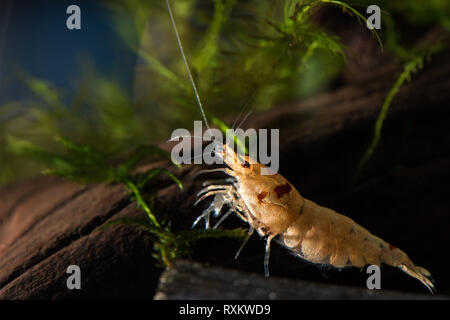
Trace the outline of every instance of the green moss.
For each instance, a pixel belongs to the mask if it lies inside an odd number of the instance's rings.
[[[442,51],[449,46],[444,43],[437,41],[431,44],[419,45],[412,48],[406,48],[398,42],[398,34],[395,28],[394,22],[392,18],[388,16],[383,19],[387,29],[387,39],[386,41],[387,47],[399,61],[404,62],[403,70],[395,81],[393,86],[388,93],[384,101],[374,127],[373,137],[368,147],[358,165],[353,184],[354,184],[373,155],[380,142],[382,134],[382,129],[392,102],[401,88],[406,82],[411,81],[413,75],[423,69],[425,61],[430,60],[432,55]]]

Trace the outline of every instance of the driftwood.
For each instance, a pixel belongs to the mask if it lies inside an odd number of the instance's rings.
[[[349,299],[366,300],[425,299],[439,299],[444,297],[391,291],[368,290],[364,288],[351,287],[304,281],[293,280],[274,277],[270,278],[255,274],[247,273],[184,261],[178,261],[174,267],[164,272],[161,276],[159,286],[155,295],[155,300],[219,300],[223,299],[230,300],[273,300],[277,299],[286,300],[315,299]]]
[[[450,295],[450,278],[448,274],[449,212],[448,182],[450,178],[450,133],[449,129],[450,65],[447,54],[441,54],[425,65],[425,69],[401,89],[390,109],[379,148],[356,183],[352,186],[356,166],[372,138],[373,125],[383,102],[400,69],[385,56],[371,61],[362,72],[364,79],[352,77],[351,67],[336,89],[299,103],[295,102],[253,115],[245,126],[259,128],[280,128],[280,170],[298,189],[303,196],[348,215],[377,235],[405,250],[416,263],[429,268],[436,278],[438,291]],[[5,187],[0,190],[0,299],[96,298],[153,298],[161,272],[152,257],[152,243],[144,233],[131,227],[116,226],[101,232],[94,232],[95,228],[112,218],[140,215],[122,186],[101,184],[84,187],[52,178],[37,178]],[[358,296],[370,299],[372,293],[336,287],[343,284],[364,287],[367,275],[356,270],[333,272],[330,279],[324,278],[316,267],[299,261],[274,245],[271,260],[271,271],[274,276],[292,279],[269,282],[256,277],[210,267],[211,271],[185,262],[164,274],[157,298],[204,298],[209,291],[200,285],[191,291],[189,273],[197,273],[197,279],[210,279],[214,276],[223,278],[214,282],[218,287],[213,290],[216,298],[258,298],[281,285],[285,288],[277,293],[279,298],[352,298]],[[263,243],[255,236],[244,250],[240,259],[236,261],[232,258],[240,243],[230,240],[201,241],[193,250],[192,258],[197,261],[262,274]],[[174,229],[188,229],[201,210],[192,206],[201,182],[189,178],[198,167],[186,166],[178,173],[184,177],[184,191],[169,183],[159,191],[154,212],[163,211],[171,215]],[[412,294],[426,292],[417,281],[392,268],[384,268],[382,287],[412,292],[401,297],[407,298],[421,297]],[[263,293],[251,295],[248,291],[233,294],[225,279],[250,279]],[[67,267],[73,264],[80,266],[82,273],[82,290],[70,290],[66,288]],[[184,291],[176,293],[166,280],[176,277]],[[294,282],[293,287],[306,290],[295,295],[288,285],[294,278],[311,282]],[[375,297],[386,298],[402,296],[382,290]],[[242,225],[231,217],[223,226],[227,228]],[[373,68],[373,61],[379,61],[379,68]],[[357,45],[350,49],[357,52]]]

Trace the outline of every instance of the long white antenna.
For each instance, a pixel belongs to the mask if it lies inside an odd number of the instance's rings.
[[[190,80],[192,86],[199,106],[203,119],[207,128],[210,129],[204,110],[198,93],[197,88],[190,70],[189,65],[186,58],[181,41],[176,25],[172,11],[169,1],[170,0],[166,0],[166,2],[170,17],[173,28],[174,29],[178,44],[184,63]]]

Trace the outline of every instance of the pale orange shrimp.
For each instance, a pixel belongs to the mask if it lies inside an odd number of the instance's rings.
[[[328,208],[320,206],[313,202],[301,196],[294,186],[280,174],[270,175],[261,175],[261,170],[265,166],[252,160],[246,155],[243,162],[230,147],[224,145],[222,156],[228,167],[222,171],[234,179],[233,185],[209,185],[200,192],[200,201],[209,196],[216,195],[210,207],[199,217],[208,220],[211,212],[220,212],[223,205],[228,205],[232,211],[237,212],[242,219],[250,224],[250,235],[254,229],[263,237],[267,237],[264,263],[265,275],[269,275],[268,266],[271,240],[277,236],[281,244],[297,256],[312,263],[323,265],[330,265],[336,268],[353,267],[361,268],[367,265],[378,265],[385,264],[399,268],[406,273],[422,282],[430,291],[434,292],[434,285],[431,279],[431,274],[424,268],[415,265],[403,251],[377,237],[351,219]]]
[[[328,208],[322,207],[303,197],[281,174],[262,175],[260,170],[268,168],[246,155],[242,157],[226,144],[222,147],[216,141],[217,151],[216,155],[229,167],[204,171],[222,171],[232,179],[225,181],[229,184],[210,184],[200,191],[197,203],[213,195],[215,199],[194,222],[193,227],[204,218],[206,227],[210,228],[210,216],[212,212],[217,218],[225,205],[230,208],[216,224],[214,229],[233,212],[250,225],[248,237],[256,230],[261,237],[266,237],[266,245],[264,263],[265,276],[269,276],[270,243],[276,236],[281,244],[297,256],[312,263],[332,266],[336,268],[353,267],[361,268],[367,265],[376,265],[385,264],[400,268],[404,272],[422,282],[432,293],[435,289],[430,273],[424,268],[415,265],[404,252],[372,234],[349,218]],[[177,40],[205,125],[209,127],[198,93],[185,56],[169,2],[165,0]],[[244,242],[237,254],[242,250]]]

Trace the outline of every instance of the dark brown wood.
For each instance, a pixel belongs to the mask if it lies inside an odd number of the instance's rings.
[[[273,300],[277,299],[284,300],[292,300],[311,299],[315,300],[326,299],[383,300],[409,299],[413,300],[440,299],[449,299],[449,297],[391,291],[368,290],[364,288],[334,285],[304,281],[298,281],[275,277],[267,278],[261,275],[236,271],[207,265],[203,265],[189,261],[178,261],[172,268],[164,272],[161,276],[159,286],[155,295],[155,300]]]

